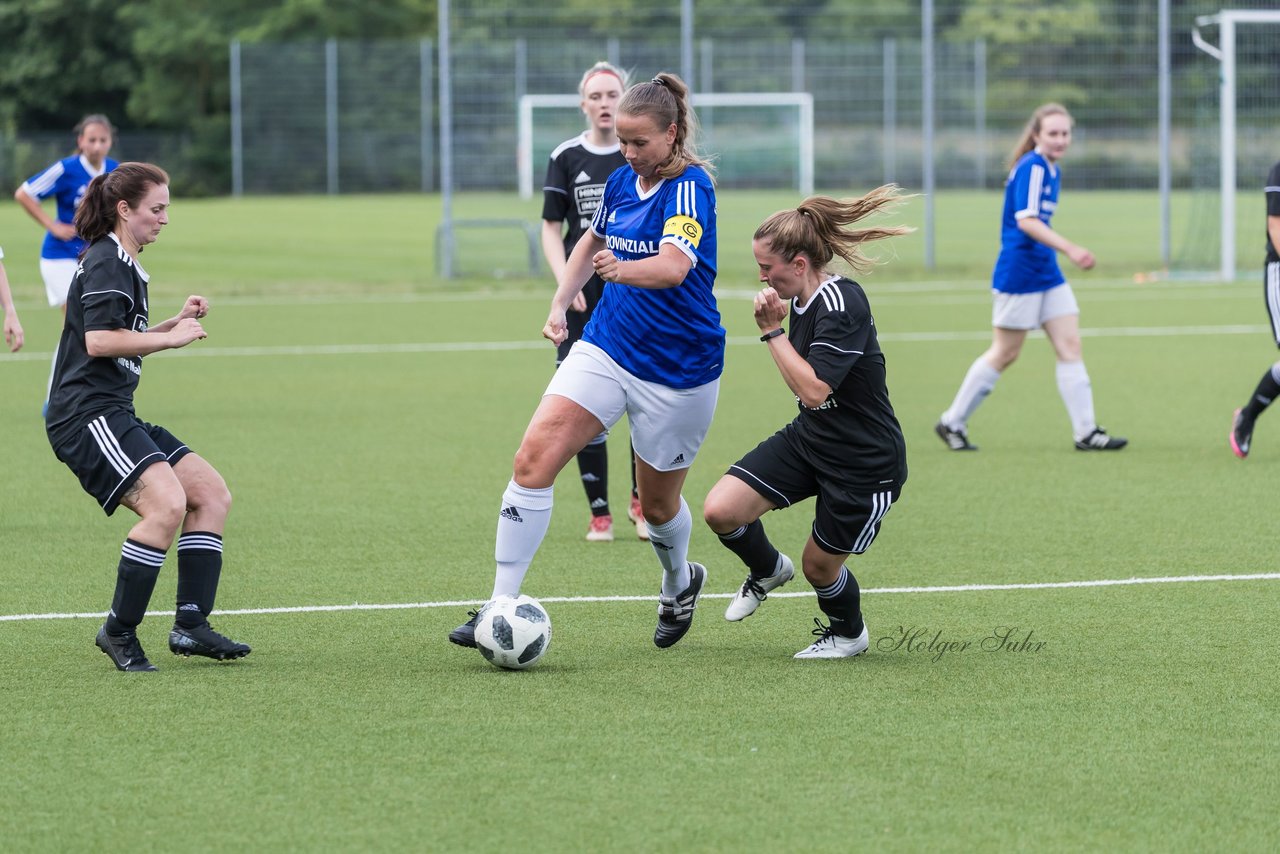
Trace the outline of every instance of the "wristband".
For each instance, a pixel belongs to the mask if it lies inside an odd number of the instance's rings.
[[[760,336],[760,341],[765,342],[772,338],[785,334],[785,329],[779,327]]]

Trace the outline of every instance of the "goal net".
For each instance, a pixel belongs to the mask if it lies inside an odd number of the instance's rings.
[[[814,128],[812,95],[804,92],[782,93],[695,93],[692,98],[700,126],[699,150],[712,158],[718,187],[771,189],[794,188],[803,196],[814,193]],[[584,130],[585,124],[578,95],[542,95],[523,95],[518,102],[518,145],[519,189],[521,198],[530,199],[541,186],[548,158],[556,146]]]
[[[1263,189],[1269,169],[1280,157],[1276,134],[1276,118],[1280,111],[1280,90],[1275,72],[1280,58],[1280,10],[1223,10],[1216,14],[1197,18],[1192,40],[1207,56],[1205,78],[1212,74],[1218,85],[1203,85],[1189,137],[1191,200],[1188,210],[1186,235],[1172,260],[1180,270],[1214,271],[1224,281],[1236,279],[1238,269],[1259,270],[1263,259]]]

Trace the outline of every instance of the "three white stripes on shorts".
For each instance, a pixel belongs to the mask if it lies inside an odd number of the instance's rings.
[[[105,416],[101,416],[89,423],[88,428],[106,459],[121,477],[125,477],[134,470],[135,464],[125,453],[119,444],[118,439],[108,429]]]

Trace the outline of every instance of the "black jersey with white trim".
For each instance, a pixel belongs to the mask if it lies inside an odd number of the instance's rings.
[[[94,357],[87,353],[85,336],[88,331],[125,329],[136,332],[146,332],[148,328],[147,285],[149,277],[133,257],[120,246],[113,234],[94,242],[82,256],[69,289],[65,324],[58,347],[46,421],[48,434],[55,447],[73,436],[95,417],[103,412],[122,409],[133,413],[133,397],[139,382],[142,368],[142,356]]]
[[[544,186],[543,220],[567,223],[564,243],[567,256],[589,227],[602,199],[607,179],[612,172],[627,163],[618,145],[602,147],[591,144],[584,133],[559,145],[551,154]]]
[[[1280,162],[1277,162],[1271,169],[1268,175],[1265,190],[1267,217],[1280,217]],[[1280,248],[1274,245],[1268,228],[1267,233],[1267,246],[1266,263],[1280,262]]]
[[[792,300],[789,339],[795,349],[811,365],[817,377],[833,389],[827,400],[816,408],[801,406],[793,427],[814,457],[841,473],[852,487],[873,487],[892,479],[901,485],[907,476],[905,440],[889,399],[886,382],[886,363],[877,338],[869,303],[861,285],[847,278],[833,276],[821,284],[806,306]]]

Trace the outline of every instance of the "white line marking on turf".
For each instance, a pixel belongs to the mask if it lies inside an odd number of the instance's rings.
[[[907,587],[863,588],[862,594],[914,594],[1086,588],[1159,584],[1280,580],[1280,573],[1239,574],[1145,577],[1054,582]],[[415,610],[437,608],[458,608],[482,604],[482,600],[456,600],[450,601],[407,603],[363,603],[218,610],[218,616],[394,610]],[[656,600],[657,596],[612,596],[538,597],[542,603],[597,603],[650,602]],[[61,613],[0,615],[0,622],[103,618],[106,612]],[[810,592],[774,592],[769,596],[779,598],[801,598],[815,595]],[[734,593],[706,594],[702,598],[729,599]],[[157,617],[168,615],[172,611],[148,611],[147,616]]]
[[[493,342],[415,342],[396,344],[351,344],[227,347],[197,347],[168,351],[162,358],[231,357],[260,357],[374,355],[534,350],[551,350],[551,342],[541,339],[530,339],[521,341]],[[1085,328],[1080,330],[1081,336],[1089,338],[1254,335],[1270,332],[1270,327],[1263,325],[1223,325],[1219,326]],[[911,343],[990,340],[990,329],[961,331],[923,332],[885,332],[879,334],[879,341]],[[0,364],[33,361],[48,362],[53,352],[21,352],[5,356]],[[758,343],[758,336],[728,337],[727,344],[737,346],[753,346]],[[1030,337],[1043,337],[1043,331],[1034,330]]]

